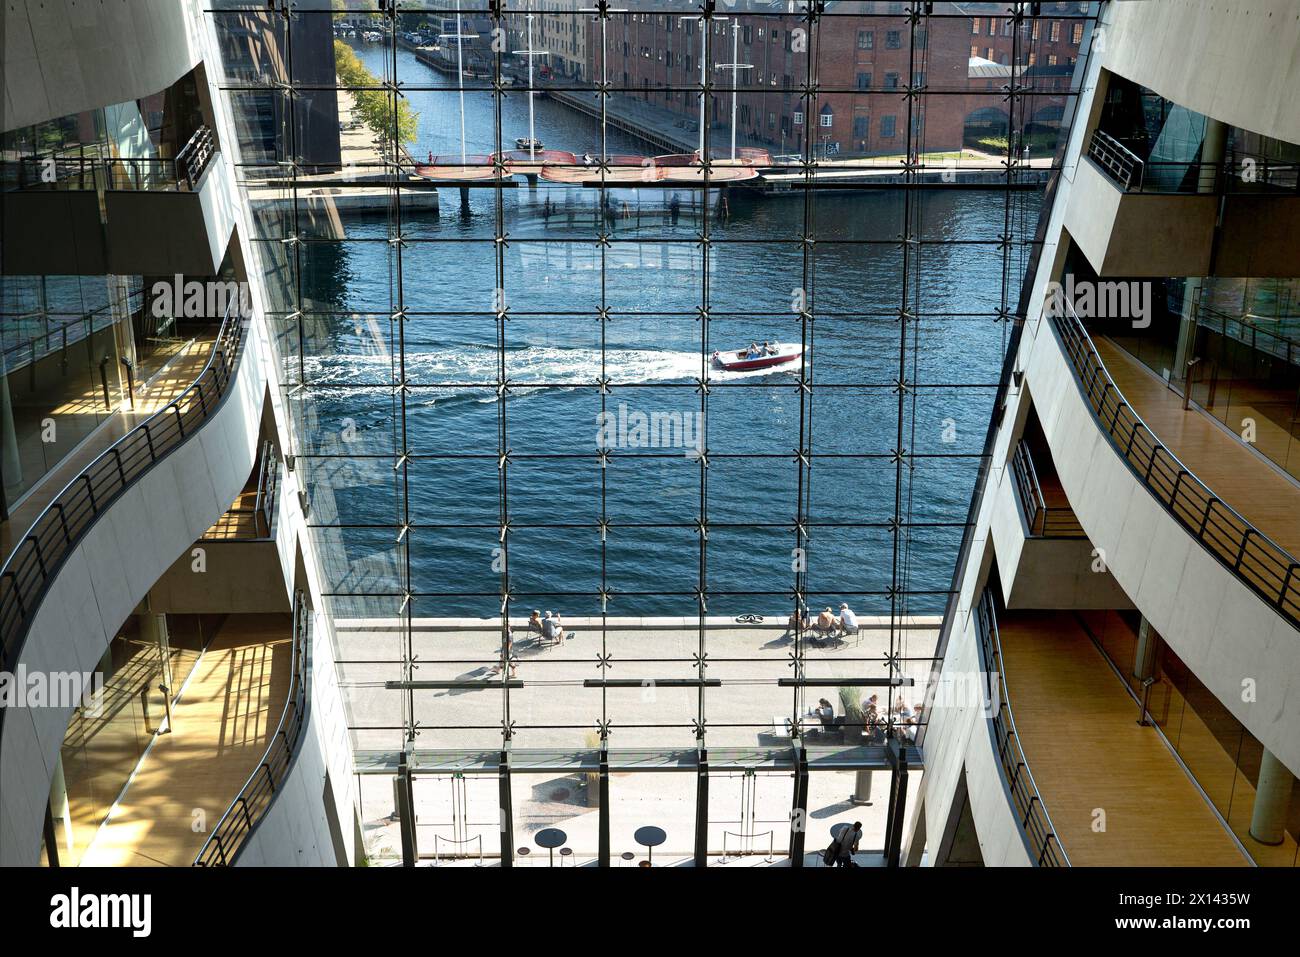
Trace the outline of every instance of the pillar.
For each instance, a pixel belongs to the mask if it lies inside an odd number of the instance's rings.
[[[1294,777],[1289,769],[1268,750],[1263,750],[1250,829],[1251,837],[1264,845],[1279,845],[1284,841],[1286,819],[1292,792]]]
[[[855,787],[849,802],[858,806],[872,806],[872,771],[858,769],[855,773]]]
[[[1159,646],[1160,636],[1144,615],[1140,620],[1134,657],[1134,661],[1132,675],[1140,681],[1154,675],[1156,654]]]
[[[1187,374],[1187,363],[1194,358],[1196,319],[1196,305],[1199,299],[1202,282],[1201,277],[1190,277],[1186,280],[1178,341],[1175,352],[1174,368],[1169,371],[1175,384],[1181,384]],[[1227,126],[1221,121],[1207,118],[1199,159],[1202,165],[1199,173],[1197,190],[1201,193],[1215,194],[1219,185],[1218,174],[1226,158]],[[1223,175],[1232,175],[1227,170]]]

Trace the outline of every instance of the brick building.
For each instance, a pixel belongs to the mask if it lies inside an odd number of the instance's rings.
[[[1012,64],[1014,32],[1003,3],[936,3],[914,33],[906,15],[909,4],[879,0],[828,3],[817,33],[817,95],[812,117],[802,90],[808,79],[807,24],[789,3],[741,0],[708,25],[655,6],[609,19],[603,50],[611,86],[682,117],[682,127],[694,131],[699,113],[700,66],[706,30],[714,91],[707,106],[714,152],[723,151],[730,139],[733,71],[729,64],[737,63],[736,127],[740,143],[759,143],[779,153],[800,152],[808,135],[816,155],[887,155],[907,151],[907,87],[926,90],[913,111],[913,150],[946,151],[1006,133],[1009,123],[1003,91],[1014,75],[1036,92],[1022,104],[1036,124],[1047,130],[1060,120],[1065,100],[1052,92],[1068,89],[1083,32],[1082,2],[1044,3],[1044,17],[1058,12],[1062,18],[1027,21],[1021,31],[1017,62]],[[589,77],[597,81],[602,76],[600,23],[588,24]]]

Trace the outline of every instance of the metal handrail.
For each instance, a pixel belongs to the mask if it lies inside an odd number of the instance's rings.
[[[1089,142],[1087,154],[1098,166],[1127,191],[1131,189],[1135,178],[1141,186],[1143,176],[1144,164],[1143,160],[1113,137],[1099,129],[1094,129]]]
[[[13,672],[31,625],[51,582],[65,560],[107,508],[167,454],[180,445],[220,407],[243,353],[243,321],[234,302],[229,305],[211,355],[194,382],[180,395],[105,450],[58,493],[11,552],[0,571],[0,670]],[[5,709],[0,709],[0,728],[4,719]]]
[[[120,157],[82,154],[74,156],[55,154],[29,156],[6,162],[4,167],[16,169],[16,181],[7,175],[3,178],[6,184],[21,189],[85,190],[193,191],[218,150],[211,128],[199,127],[174,158],[148,157]],[[47,177],[52,169],[53,178]]]
[[[308,714],[308,651],[311,633],[311,613],[300,590],[294,599],[291,679],[284,710],[262,760],[250,775],[238,794],[212,831],[193,862],[197,867],[230,866],[236,859],[248,837],[261,821],[290,770]]]
[[[1087,537],[1070,508],[1053,508],[1047,505],[1032,457],[1025,442],[1021,441],[1017,446],[1012,457],[1013,474],[1020,503],[1029,527],[1029,536],[1047,538],[1082,538]]]
[[[742,856],[763,853],[753,849],[753,842],[755,838],[768,837],[769,845],[765,857],[765,862],[771,862],[774,858],[774,830],[770,829],[763,832],[732,832],[724,830],[723,835],[723,851],[721,863],[727,863],[732,857],[728,849],[727,840],[728,836],[740,838],[743,843],[748,842],[748,849],[738,849],[733,858],[738,859]]]
[[[986,588],[976,606],[976,625],[983,665],[988,683],[988,697],[990,716],[998,749],[998,758],[1015,807],[1020,816],[1020,826],[1031,846],[1037,850],[1036,865],[1040,867],[1071,866],[1068,856],[1061,844],[1019,742],[1002,667],[1002,653],[992,595]],[[995,676],[997,681],[997,694],[995,698],[993,684]]]
[[[1129,404],[1115,384],[1072,305],[1066,302],[1060,316],[1051,310],[1052,326],[1074,371],[1076,383],[1112,443],[1144,485],[1197,541],[1293,625],[1300,625],[1300,563],[1216,495],[1163,444]]]
[[[1300,364],[1300,342],[1268,329],[1246,318],[1233,316],[1202,303],[1197,303],[1194,308],[1196,325],[1219,333],[1253,349],[1283,359],[1289,364]],[[1271,340],[1271,344],[1261,344],[1260,338]],[[1233,332],[1233,325],[1239,327],[1239,331]]]

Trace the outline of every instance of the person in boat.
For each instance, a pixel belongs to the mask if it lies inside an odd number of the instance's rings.
[[[589,152],[584,154],[582,160],[584,167],[589,167],[593,165],[594,160]]]
[[[752,342],[748,348],[745,358],[748,359],[755,359],[760,357],[760,352],[757,343]]]
[[[763,355],[768,356],[775,355],[778,351],[775,344],[765,341],[762,348]]]

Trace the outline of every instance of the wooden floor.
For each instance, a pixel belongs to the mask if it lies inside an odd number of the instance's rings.
[[[172,362],[135,396],[134,409],[123,406],[89,434],[88,438],[40,479],[21,502],[11,508],[9,520],[0,524],[0,563],[6,559],[51,501],[101,453],[142,422],[164,407],[192,384],[202,370],[212,352],[213,340],[195,340],[178,351]],[[51,414],[56,417],[66,412],[55,409]]]
[[[1074,866],[1245,866],[1249,863],[1152,727],[1138,726],[1136,704],[1073,617],[1066,613],[1006,612],[998,621],[1010,707],[1026,759],[1062,845]],[[1103,811],[1105,831],[1093,830]]]
[[[1097,351],[1122,394],[1159,438],[1197,478],[1264,534],[1292,555],[1300,555],[1300,487],[1277,471],[1205,413],[1196,409],[1183,411],[1181,397],[1131,355],[1102,336],[1094,340]]]
[[[258,492],[254,489],[241,492],[232,505],[201,537],[206,540],[244,540],[257,538],[260,530],[256,508],[258,501]]]
[[[188,866],[262,758],[281,717],[289,684],[292,622],[289,615],[231,615],[204,652],[174,709],[171,732],[158,736],[108,822],[99,830],[82,860],[82,866]],[[203,829],[196,832],[194,822],[202,819]]]

